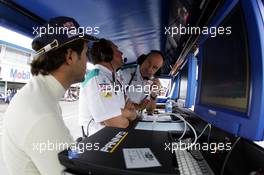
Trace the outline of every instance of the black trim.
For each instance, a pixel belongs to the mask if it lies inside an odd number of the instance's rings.
[[[23,7],[17,4],[11,0],[0,0],[0,4],[1,3],[7,6],[13,10],[14,10],[25,16],[34,21],[40,24],[43,24],[47,22],[46,20],[40,17]]]

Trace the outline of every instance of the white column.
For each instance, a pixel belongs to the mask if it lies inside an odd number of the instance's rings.
[[[0,58],[0,62],[3,60],[6,52],[6,47],[7,46],[3,45],[1,46],[0,47],[1,47]]]
[[[5,96],[5,102],[7,99],[7,81],[5,81],[5,88],[4,92]]]

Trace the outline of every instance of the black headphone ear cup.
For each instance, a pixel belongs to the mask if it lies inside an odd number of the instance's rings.
[[[113,53],[114,55],[112,48],[110,47],[102,47],[101,52],[102,61],[103,60],[106,62],[111,62],[113,59]]]
[[[146,59],[148,55],[143,54],[141,55],[137,58],[137,63],[138,65],[142,65],[143,63]]]
[[[156,73],[154,75],[155,77],[159,77],[160,76],[162,72],[161,68],[159,69],[158,69]]]

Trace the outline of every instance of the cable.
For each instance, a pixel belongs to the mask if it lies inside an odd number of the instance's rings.
[[[93,117],[89,122],[87,126],[87,136],[89,136],[89,129],[91,122],[95,122],[94,121]]]
[[[184,122],[184,131],[178,140],[181,140],[184,136],[186,132],[187,128],[186,122]],[[171,99],[168,100],[174,104],[172,105],[178,106],[178,103]],[[153,127],[156,121],[159,116],[158,114],[158,117],[154,119],[152,127],[152,131],[153,129]],[[174,114],[174,116],[176,115],[178,114]],[[175,116],[178,118],[180,117]],[[181,118],[180,120],[182,121]],[[180,115],[179,113],[178,115]]]
[[[184,131],[178,140],[181,140],[184,136],[186,132],[187,128],[186,122],[184,122]],[[176,114],[175,113],[175,115],[176,115]]]
[[[208,123],[200,134],[197,138],[198,139],[201,137],[207,128],[208,126],[209,128],[210,133],[211,131],[211,124]]]
[[[224,161],[223,165],[221,169],[221,175],[224,175],[224,172],[226,164],[232,152],[232,151],[240,139],[240,137],[238,137],[232,146],[231,150],[229,151]]]
[[[94,121],[93,117],[89,122],[86,129],[86,135],[84,131],[84,126],[82,126],[83,137],[85,137],[85,138],[89,136],[89,127],[92,121]]]
[[[190,148],[196,144],[197,140],[197,134],[193,126],[182,117],[182,116],[174,114],[175,113],[163,113],[165,114],[160,114],[153,120],[152,131],[154,126],[154,125],[158,117],[160,117],[164,115],[172,115],[178,118],[184,122],[185,123],[185,127],[183,135],[180,137],[183,137],[186,131],[187,125],[191,128],[194,134],[194,138],[195,138],[193,142],[186,148],[184,149],[186,150]]]
[[[209,145],[211,134],[211,132],[212,128],[210,123],[209,126],[209,132],[207,138],[207,144]],[[206,151],[205,157],[209,156],[208,155],[208,151]]]
[[[183,121],[181,119],[179,120],[180,121],[184,122],[184,131],[178,140],[181,140],[184,137],[185,134],[187,129],[187,125],[186,125],[186,122]],[[154,129],[154,125],[156,123],[158,117],[162,117],[162,114],[160,114],[153,120],[153,124],[152,124],[152,131]],[[178,124],[179,122],[177,122]],[[177,114],[174,114],[177,115]],[[164,114],[163,115],[164,115]],[[178,117],[179,118],[179,117]],[[178,121],[178,120],[177,120]]]
[[[84,130],[84,126],[83,125],[81,126],[83,137],[87,137],[87,135],[86,135]]]
[[[170,103],[171,102],[174,104],[172,105],[178,106],[178,103],[174,101],[176,100],[174,100],[170,99]]]
[[[186,122],[184,122],[184,131],[178,140],[181,140],[184,136],[186,132],[187,128]],[[152,131],[154,128],[154,126],[156,122],[158,117],[161,117],[165,114],[161,114],[157,116],[153,121],[152,126]],[[181,118],[180,121],[182,121]],[[176,113],[175,115],[177,115]],[[179,118],[178,116],[177,118]]]

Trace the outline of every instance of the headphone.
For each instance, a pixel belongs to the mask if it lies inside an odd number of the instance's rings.
[[[139,65],[142,65],[143,63],[146,59],[147,55],[145,54],[141,54],[143,55],[140,55],[137,59],[136,63]]]
[[[114,53],[112,47],[112,42],[108,40],[104,39],[100,39],[99,41],[95,42],[94,43],[91,52],[92,54],[92,58],[93,62],[100,62],[98,61],[111,62],[113,59],[113,55]]]

